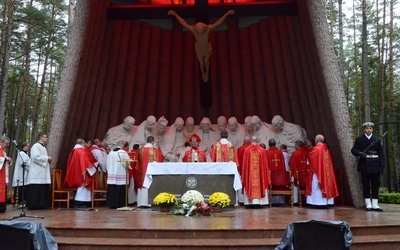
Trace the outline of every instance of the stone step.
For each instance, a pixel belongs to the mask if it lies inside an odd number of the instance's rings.
[[[400,234],[389,234],[391,235],[383,234],[378,234],[376,235],[370,235],[354,236],[354,243],[351,247],[351,250],[366,250],[387,249],[400,249]]]
[[[87,250],[96,249],[178,249],[196,249],[219,249],[228,248],[232,250],[237,249],[274,249],[282,238],[264,238],[242,239],[144,239],[130,238],[132,239],[124,238],[104,238],[100,239],[95,237],[91,238],[71,237],[55,237],[60,249],[67,250],[72,249],[79,250],[83,249]]]
[[[90,237],[86,238],[82,237],[55,237],[60,249],[66,249],[64,250],[74,249],[79,250],[83,249],[87,250],[96,249],[175,249],[218,249],[229,248],[230,250],[239,249],[274,249],[282,238],[262,238],[240,239],[156,239],[121,238],[104,238]],[[351,247],[352,250],[393,249],[400,249],[400,234],[395,234],[393,235],[374,235],[354,236],[354,243]]]
[[[53,236],[70,237],[120,238],[160,239],[238,239],[267,238],[281,238],[284,232],[284,229],[228,229],[224,230],[210,229],[188,230],[177,229],[173,230],[151,229],[113,229],[95,228],[91,229],[69,228],[53,228],[49,227],[48,230]],[[400,227],[389,225],[387,226],[363,227],[351,227],[351,230],[354,236],[366,236],[383,235],[400,235]]]
[[[48,227],[47,229],[53,236],[66,237],[84,237],[88,238],[92,237],[97,238],[126,238],[130,239],[134,238],[145,239],[237,239],[260,238],[281,238],[285,230],[281,229],[218,229],[200,229],[196,230],[180,229],[169,230],[157,229],[101,229],[97,228],[90,229],[68,228],[54,228]]]

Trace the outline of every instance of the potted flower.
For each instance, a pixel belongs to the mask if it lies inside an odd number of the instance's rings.
[[[166,192],[162,192],[155,197],[153,201],[154,204],[160,206],[160,210],[170,210],[170,207],[174,206],[178,204],[178,201],[175,195]],[[168,209],[163,209],[163,208],[167,208]]]
[[[231,201],[229,195],[225,194],[227,193],[220,192],[216,192],[209,196],[209,204],[212,208],[213,206],[214,211],[217,210],[216,212],[219,210],[223,210],[221,209],[229,206]],[[218,208],[220,209],[217,209]]]
[[[204,202],[204,198],[202,194],[198,191],[194,190],[190,190],[183,194],[181,198],[181,203],[178,207],[173,213],[173,214],[178,215],[184,215],[188,217],[191,216],[208,216],[213,215],[213,210],[209,206],[208,204]]]
[[[204,198],[202,194],[198,191],[194,190],[189,190],[182,195],[181,200],[182,203],[191,204],[199,202],[204,202]]]

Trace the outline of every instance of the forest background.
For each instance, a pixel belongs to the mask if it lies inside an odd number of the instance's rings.
[[[387,160],[387,167],[383,177],[383,186],[389,191],[400,191],[400,162],[398,129],[400,122],[400,77],[400,68],[399,64],[400,54],[400,0],[324,0],[326,4],[326,16],[338,60],[354,134],[356,136],[362,133],[361,124],[365,121],[372,121],[376,123],[375,131],[376,135],[389,131],[383,141]],[[0,135],[6,135],[19,143],[26,141],[33,143],[39,131],[49,131],[52,116],[68,44],[68,31],[74,15],[77,0],[2,0],[0,4],[0,87]],[[9,154],[15,154],[11,146]]]

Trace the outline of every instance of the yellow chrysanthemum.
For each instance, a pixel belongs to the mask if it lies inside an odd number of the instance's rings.
[[[223,208],[229,206],[231,201],[229,195],[225,194],[227,193],[219,192],[214,192],[209,198],[209,204],[213,207],[219,207]]]
[[[175,195],[169,193],[163,192],[159,194],[154,198],[153,202],[155,205],[164,206],[173,206],[178,204],[178,201]]]

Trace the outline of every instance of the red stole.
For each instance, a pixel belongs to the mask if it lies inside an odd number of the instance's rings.
[[[331,154],[325,143],[319,143],[313,148],[309,151],[309,161],[311,170],[316,174],[319,182],[323,197],[328,199],[333,198],[338,196],[338,191],[335,178],[334,168],[332,160]],[[311,189],[311,181],[310,179],[306,188]],[[306,190],[310,192],[311,194],[311,190]]]
[[[270,171],[282,170],[280,171],[286,171],[285,162],[283,154],[277,147],[273,146],[272,146],[267,150],[266,151],[265,150],[269,168]]]
[[[249,199],[260,199],[266,196],[266,190],[269,186],[270,182],[268,164],[266,159],[265,150],[261,147],[255,144],[252,144],[245,149],[243,160],[242,177],[243,187],[246,192]]]

